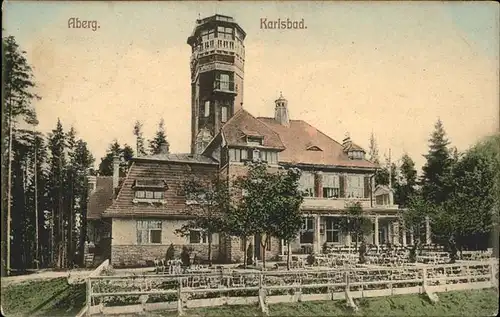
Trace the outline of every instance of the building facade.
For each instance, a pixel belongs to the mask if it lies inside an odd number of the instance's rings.
[[[184,181],[191,176],[208,182],[215,177],[233,177],[247,174],[245,162],[257,160],[267,163],[271,170],[294,167],[302,171],[300,186],[306,197],[301,208],[304,215],[303,227],[295,240],[290,242],[292,253],[321,252],[327,245],[349,245],[353,243],[352,238],[340,229],[340,220],[349,204],[359,201],[365,214],[373,220],[373,233],[363,238],[369,244],[405,244],[411,242],[412,236],[404,232],[399,224],[398,206],[393,204],[393,193],[389,187],[374,187],[374,176],[378,166],[365,159],[365,150],[346,136],[341,144],[304,121],[291,118],[287,101],[282,95],[274,102],[274,117],[255,117],[243,108],[243,76],[245,49],[243,42],[247,34],[231,17],[216,15],[197,21],[193,32],[187,42],[192,47],[191,66],[191,105],[192,111],[191,154],[163,154],[134,158],[127,176],[120,182],[116,181],[119,169],[115,168],[114,181],[106,183],[108,196],[105,206],[95,203],[101,196],[94,194],[90,196],[89,211],[92,215],[89,239],[107,245],[102,247],[114,266],[142,265],[157,258],[162,258],[171,244],[179,254],[183,246],[189,246],[203,258],[207,257],[208,239],[200,230],[192,230],[186,237],[176,233],[189,219],[186,212],[189,202],[181,188]],[[213,234],[212,259],[221,262],[242,262],[249,242],[253,244],[256,257],[262,258],[261,237],[251,237],[250,241],[217,234]],[[266,258],[271,259],[285,253],[288,248],[283,242],[271,237],[266,252]]]

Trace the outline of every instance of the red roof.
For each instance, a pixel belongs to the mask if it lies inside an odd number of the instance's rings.
[[[348,167],[375,168],[378,166],[365,159],[349,159],[347,155],[344,151],[342,145],[306,122],[302,120],[290,120],[289,126],[282,125],[273,118],[259,117],[258,120],[264,123],[279,135],[280,139],[285,146],[285,150],[280,153],[279,160],[281,162],[292,164],[325,165],[331,166]]]
[[[200,179],[210,179],[217,175],[218,165],[189,162],[169,161],[159,159],[155,160],[137,160],[133,162],[127,175],[113,204],[103,213],[103,217],[131,216],[148,217],[157,217],[186,216],[186,200],[182,188],[184,180],[191,176],[194,176]],[[133,187],[136,179],[156,179],[164,181],[166,185],[164,194],[165,196],[164,204],[134,203],[135,191]]]
[[[240,108],[236,113],[222,128],[223,137],[227,145],[232,146],[247,146],[246,137],[249,136],[257,136],[263,138],[262,146],[267,148],[280,149],[284,149],[284,145],[280,139],[279,135],[265,124],[257,119],[245,110]]]

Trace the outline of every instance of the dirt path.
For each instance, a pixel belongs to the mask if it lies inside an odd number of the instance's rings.
[[[47,280],[64,277],[69,278],[67,277],[74,278],[83,278],[92,272],[92,270],[71,270],[67,271],[41,271],[36,273],[24,275],[15,276],[7,277],[2,277],[1,280],[2,288],[10,285],[15,284],[32,281]]]

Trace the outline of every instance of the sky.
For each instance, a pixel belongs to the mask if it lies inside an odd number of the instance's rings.
[[[134,145],[133,125],[136,120],[143,121],[145,137],[152,138],[160,118],[164,118],[171,152],[190,152],[190,48],[186,41],[199,17],[206,17],[217,13],[232,16],[246,32],[245,47],[244,108],[255,116],[274,116],[274,103],[281,91],[287,100],[291,118],[305,120],[341,143],[347,131],[353,141],[368,149],[370,134],[374,133],[381,157],[391,149],[393,161],[408,153],[420,167],[424,163],[430,135],[438,118],[442,120],[450,142],[460,150],[465,150],[482,138],[499,131],[499,5],[495,2],[183,2],[91,2],[9,1],[3,3],[3,26],[6,35],[14,35],[33,68],[38,94],[43,98],[35,104],[39,121],[38,130],[48,132],[54,128],[59,117],[66,131],[73,125],[81,139],[86,141],[98,164],[112,140]],[[261,29],[262,18],[304,20],[307,30],[279,30]],[[68,19],[98,21],[98,30],[68,28]]]

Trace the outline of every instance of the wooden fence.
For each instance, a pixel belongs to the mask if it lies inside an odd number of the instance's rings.
[[[138,313],[157,310],[177,310],[181,315],[185,309],[211,306],[257,304],[267,314],[267,304],[289,302],[323,300],[347,300],[348,304],[357,309],[353,299],[404,294],[426,293],[431,300],[438,300],[436,293],[447,291],[498,287],[498,260],[436,265],[393,267],[365,267],[334,269],[297,270],[289,271],[218,272],[171,275],[131,275],[101,276],[92,275],[87,278],[87,315]]]

